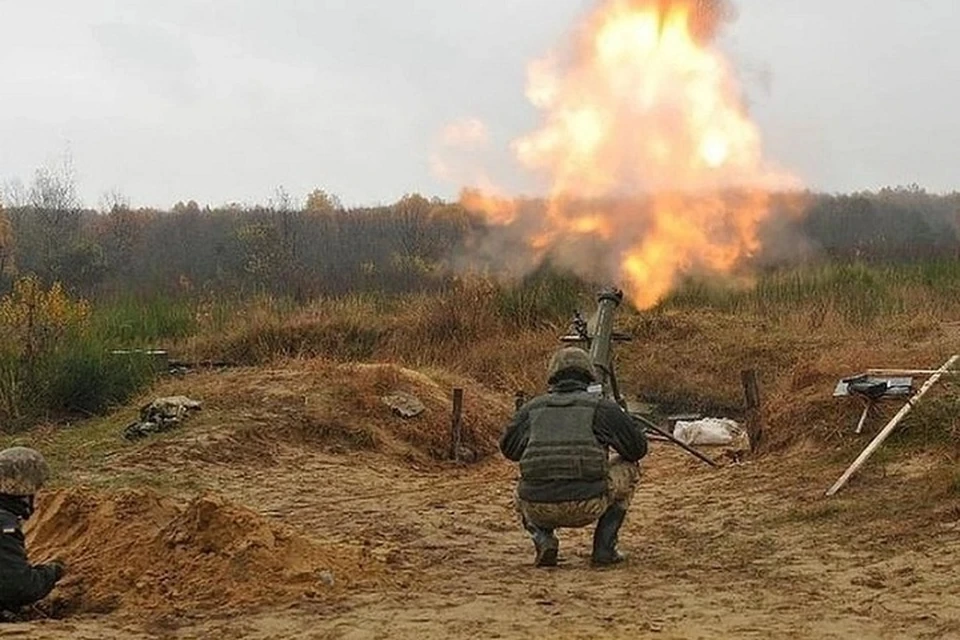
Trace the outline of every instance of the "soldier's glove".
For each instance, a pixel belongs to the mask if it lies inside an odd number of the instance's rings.
[[[48,564],[53,568],[54,572],[54,579],[56,583],[61,580],[67,572],[67,566],[63,561],[59,560],[54,560]]]

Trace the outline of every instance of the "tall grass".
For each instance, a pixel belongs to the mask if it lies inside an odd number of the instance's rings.
[[[852,326],[865,327],[892,317],[921,313],[944,316],[960,312],[960,261],[939,260],[912,264],[867,265],[862,263],[846,264],[830,264],[765,273],[746,285],[734,286],[725,281],[720,282],[701,279],[688,279],[661,304],[662,309],[710,309],[732,314],[750,314],[776,320],[802,313],[818,322],[830,316]]]
[[[573,275],[548,269],[542,269],[528,276],[513,286],[499,286],[496,293],[496,314],[509,325],[518,329],[536,329],[571,318],[573,313],[587,298],[589,294],[584,282]]]
[[[104,340],[126,346],[149,346],[159,340],[183,338],[194,334],[198,328],[197,317],[197,305],[191,301],[170,298],[154,297],[147,299],[129,297],[111,301],[104,305],[95,307],[93,315],[94,333]]]
[[[111,355],[111,350],[129,348],[163,348],[188,358],[225,360],[254,365],[285,357],[322,357],[340,360],[393,360],[413,366],[443,366],[508,391],[542,382],[542,362],[576,309],[593,310],[593,288],[572,276],[545,268],[513,283],[477,276],[456,279],[439,292],[390,295],[374,292],[318,299],[302,304],[286,298],[263,296],[250,299],[116,299],[84,307],[83,319],[66,330],[50,331],[57,323],[24,324],[23,313],[11,315],[13,325],[0,325],[0,428],[9,430],[47,417],[104,412],[141,390],[156,375],[149,360]],[[960,261],[939,261],[890,265],[824,265],[764,273],[745,285],[691,278],[660,304],[659,310],[704,310],[720,314],[735,325],[745,318],[760,318],[780,325],[779,350],[787,337],[803,338],[795,331],[797,318],[814,326],[835,323],[857,330],[921,316],[938,320],[960,317]],[[634,322],[650,342],[671,338],[702,339],[699,323],[673,325],[670,317],[656,313],[630,316],[626,308],[621,323]],[[55,296],[48,313],[63,315],[71,303]],[[40,331],[31,338],[10,338],[27,331]],[[18,298],[8,310],[27,303]],[[649,362],[637,371],[655,370]]]
[[[39,408],[58,414],[70,414],[92,415],[103,414],[113,407],[124,402],[154,379],[156,372],[155,363],[147,357],[139,357],[135,354],[127,355],[112,355],[109,343],[91,337],[73,342],[45,366],[47,380],[43,405]]]
[[[0,431],[15,431],[38,420],[63,416],[98,414],[124,401],[150,381],[155,373],[154,365],[149,359],[111,354],[114,348],[128,344],[136,344],[177,326],[169,321],[166,312],[142,316],[137,331],[127,331],[130,308],[120,305],[115,312],[94,311],[87,301],[71,299],[57,283],[46,289],[36,278],[28,277],[18,280],[10,294],[0,298]]]

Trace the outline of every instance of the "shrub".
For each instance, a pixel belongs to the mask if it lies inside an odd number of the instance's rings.
[[[98,413],[125,399],[150,379],[150,365],[146,362],[120,362],[109,357],[109,345],[91,329],[91,306],[84,300],[70,298],[58,282],[46,289],[36,277],[29,276],[15,281],[12,292],[0,299],[0,429],[13,430],[33,419],[54,413],[69,412]]]

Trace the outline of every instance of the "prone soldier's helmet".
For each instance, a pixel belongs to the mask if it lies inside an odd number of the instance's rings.
[[[593,363],[588,353],[579,347],[566,347],[556,351],[552,357],[548,366],[548,383],[552,384],[559,380],[565,374],[577,373],[591,381],[597,381],[597,376]]]
[[[23,447],[13,447],[0,451],[0,494],[19,496],[28,496],[36,494],[45,483],[49,476],[49,467],[41,454],[34,449]]]

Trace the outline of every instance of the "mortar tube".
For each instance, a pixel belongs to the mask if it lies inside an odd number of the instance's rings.
[[[599,376],[606,395],[610,383],[612,343],[613,328],[615,311],[622,301],[623,295],[622,291],[615,289],[601,291],[597,297],[598,304],[597,319],[595,332],[590,341],[590,355]]]

